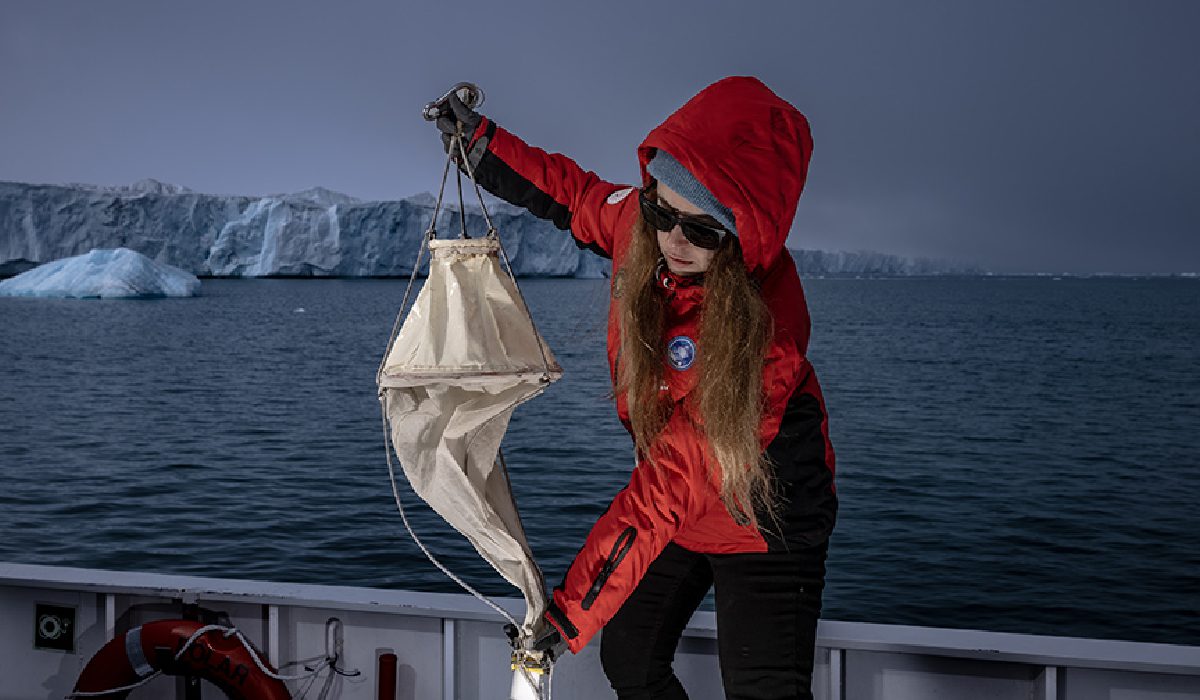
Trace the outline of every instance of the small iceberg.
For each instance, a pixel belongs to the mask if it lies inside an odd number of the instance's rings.
[[[126,248],[94,249],[86,254],[46,263],[0,283],[0,296],[121,299],[136,298],[189,297],[199,295],[201,283],[199,279],[187,271],[165,264],[156,262],[137,252]]]

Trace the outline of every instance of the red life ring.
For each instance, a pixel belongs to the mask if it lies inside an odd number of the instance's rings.
[[[75,693],[95,693],[132,685],[158,671],[170,675],[192,675],[208,680],[220,688],[232,700],[290,700],[290,693],[282,681],[264,674],[237,636],[226,636],[217,629],[203,634],[190,645],[182,658],[176,661],[175,656],[203,623],[189,620],[160,620],[147,623],[109,641],[90,660],[82,672],[74,688]],[[124,700],[130,690],[102,695],[103,700]],[[273,672],[276,671],[264,661],[264,665]]]

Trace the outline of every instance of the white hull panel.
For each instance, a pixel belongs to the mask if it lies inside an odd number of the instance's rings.
[[[378,655],[389,651],[398,655],[398,700],[507,699],[511,678],[500,616],[470,596],[347,587],[234,580],[0,563],[0,700],[41,700],[65,697],[93,653],[115,635],[155,618],[179,618],[184,602],[223,612],[276,663],[324,656],[326,620],[335,616],[343,624],[344,668],[363,671],[357,678],[335,677],[325,697],[331,700],[376,700]],[[1016,700],[1200,700],[1200,647],[827,621],[819,627],[814,690],[819,700],[926,700],[930,698]],[[675,667],[693,700],[722,699],[712,612],[695,615],[680,645]],[[564,659],[555,670],[554,700],[587,700],[614,697],[602,674],[595,641],[582,654]],[[40,602],[75,608],[74,653],[34,648],[34,606]],[[184,698],[177,678],[159,678],[130,694],[131,700]],[[501,601],[517,617],[524,613],[522,600]],[[225,696],[205,683],[204,699],[220,700]],[[319,698],[323,679],[307,695]],[[292,681],[293,693],[303,685]]]

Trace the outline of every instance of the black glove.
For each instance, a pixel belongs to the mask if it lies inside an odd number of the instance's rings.
[[[550,624],[543,621],[538,627],[532,644],[528,647],[528,651],[544,653],[552,663],[567,652],[568,647],[557,628]],[[503,627],[514,649],[520,649],[519,630],[516,626],[510,624]]]
[[[442,139],[446,152],[450,153],[452,136],[460,133],[464,138],[463,145],[464,149],[469,145],[469,141],[481,122],[482,116],[462,102],[456,91],[451,91],[448,96],[435,122],[437,127],[442,133]],[[454,156],[457,163],[459,154],[455,152]]]
[[[552,663],[560,658],[567,652],[568,648],[566,641],[562,639],[561,635],[557,628],[551,625],[547,625],[547,628],[541,636],[534,640],[532,647],[532,651],[537,651],[544,652]]]

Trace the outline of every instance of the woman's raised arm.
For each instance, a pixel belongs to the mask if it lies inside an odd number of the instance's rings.
[[[455,118],[468,132],[466,147],[467,158],[479,184],[492,194],[508,202],[526,209],[536,216],[550,221],[558,228],[570,231],[579,246],[608,258],[612,258],[615,232],[632,226],[637,206],[637,196],[629,197],[634,187],[606,182],[593,172],[586,171],[567,156],[547,152],[528,144],[490,119],[471,110],[453,95],[447,100]]]

